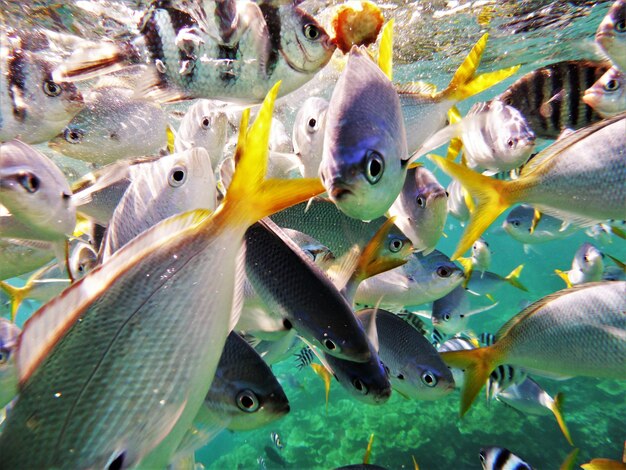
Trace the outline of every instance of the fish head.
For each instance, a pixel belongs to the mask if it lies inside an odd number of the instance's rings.
[[[469,218],[469,210],[466,203],[463,188],[457,179],[453,179],[447,187],[448,198],[447,199],[447,207],[448,211],[452,216],[461,221],[467,221]]]
[[[503,222],[502,226],[506,233],[517,240],[524,241],[531,238],[532,236],[531,232],[534,215],[534,210],[532,207],[525,205],[520,205],[511,210],[508,214],[505,221]]]
[[[80,279],[83,277],[97,265],[98,254],[90,244],[82,241],[79,241],[73,248],[70,255],[69,266],[72,276],[76,280]]]
[[[600,24],[596,33],[596,41],[605,52],[612,58],[626,58],[626,1],[619,0],[614,3],[605,17]]]
[[[499,447],[486,447],[480,449],[479,457],[483,470],[496,470],[506,468],[517,468],[522,469],[531,468],[529,465],[507,449]]]
[[[385,246],[380,250],[379,257],[386,262],[405,261],[410,255],[414,249],[413,244],[410,239],[398,230],[396,233],[392,228],[392,230],[387,237]]]
[[[618,114],[626,109],[626,76],[617,67],[613,66],[591,87],[584,92],[583,100],[587,105],[592,107],[597,113],[606,118],[613,116]]]
[[[474,264],[482,270],[484,270],[488,268],[491,262],[491,251],[488,243],[482,238],[477,239],[472,246],[472,256]]]
[[[404,373],[399,372],[395,374],[391,370],[389,373],[393,389],[408,397],[413,399],[431,401],[436,400],[452,392],[455,388],[455,382],[451,371],[438,356],[435,356],[438,360],[431,363],[419,363],[427,361],[421,361],[416,358]]]
[[[414,288],[425,292],[433,300],[438,299],[444,296],[460,285],[464,278],[463,270],[454,263],[445,255],[437,250],[435,250],[426,256],[421,253],[414,253],[407,264],[403,267],[408,276],[409,284],[410,288]]]
[[[469,319],[465,314],[469,309],[469,301],[467,298],[467,294],[463,286],[459,285],[448,294],[434,301],[432,309],[432,319],[433,327],[442,332],[448,335],[453,335],[466,329]]]
[[[295,152],[302,161],[302,165],[304,169],[303,173],[304,177],[315,177],[318,173],[319,167],[322,157],[324,130],[325,126],[326,112],[328,108],[328,101],[317,97],[310,97],[305,102],[298,112],[294,121],[293,134],[293,147]]]
[[[327,113],[320,176],[330,198],[342,212],[351,217],[363,220],[371,220],[384,214],[392,204],[402,189],[406,173],[408,158],[403,119],[398,96],[392,84],[382,71],[372,62],[366,51],[355,46],[351,51],[345,68],[335,87]]]
[[[515,108],[495,99],[491,104],[488,122],[493,148],[494,156],[498,161],[500,170],[508,170],[516,168],[525,163],[535,146],[536,137],[523,115]]]
[[[588,280],[600,280],[604,269],[604,254],[596,247],[592,243],[584,242],[576,253],[572,265],[572,270],[580,270]]]
[[[336,46],[322,26],[310,15],[294,4],[289,2],[278,7],[278,12],[280,20],[280,45],[279,50],[289,67],[298,72],[305,74],[314,74],[327,64],[335,51]]]

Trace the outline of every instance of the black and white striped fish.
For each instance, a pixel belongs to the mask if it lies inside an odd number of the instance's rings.
[[[527,378],[527,374],[525,370],[521,368],[508,365],[500,365],[495,369],[493,370],[489,377],[486,388],[488,398],[490,399],[494,397],[501,391],[511,386],[521,384]]]
[[[298,88],[309,80],[328,63],[336,47],[320,24],[296,5],[300,2],[262,2],[227,0],[189,1],[178,7],[168,0],[160,0],[152,3],[138,25],[139,34],[133,41],[103,44],[100,49],[94,51],[93,47],[79,50],[54,73],[57,78],[72,81],[86,79],[126,67],[133,64],[148,63],[150,77],[139,91],[141,95],[165,102],[197,98],[213,98],[231,102],[260,103],[269,89],[278,81],[282,80],[280,94],[284,95]]]
[[[293,355],[296,357],[296,366],[298,370],[300,370],[307,366],[311,364],[315,358],[315,354],[310,347],[307,346],[303,348],[297,353]]]
[[[270,437],[273,443],[277,449],[282,451],[284,447],[284,444],[283,444],[279,435],[277,432],[273,431],[272,433],[271,431]]]
[[[579,129],[602,119],[592,108],[583,102],[583,97],[585,90],[591,87],[610,67],[609,62],[600,62],[585,60],[575,60],[555,63],[535,70],[523,76],[514,83],[496,99],[515,108],[521,112],[537,137],[553,139],[557,138],[563,129],[568,128],[574,130]]]
[[[485,447],[480,450],[479,456],[483,470],[532,470],[532,467],[517,456],[507,449],[499,447]]]
[[[486,332],[482,332],[478,337],[478,341],[484,346],[490,346],[495,343],[496,339],[496,336],[492,333]]]

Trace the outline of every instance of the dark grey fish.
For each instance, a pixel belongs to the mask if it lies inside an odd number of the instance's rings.
[[[272,312],[282,317],[286,328],[295,328],[305,339],[318,345],[324,352],[337,357],[363,362],[371,359],[365,332],[354,316],[351,307],[329,279],[285,233],[269,219],[265,219],[250,228],[246,233],[246,273],[256,292]]]
[[[556,139],[563,130],[567,128],[574,130],[579,129],[602,119],[592,108],[583,102],[584,91],[594,84],[610,67],[610,63],[584,60],[556,62],[528,73],[516,81],[496,99],[519,110],[523,115],[537,137]]]
[[[267,444],[264,448],[266,455],[270,461],[278,465],[282,468],[287,467],[288,463],[279,453],[275,448],[268,445]]]

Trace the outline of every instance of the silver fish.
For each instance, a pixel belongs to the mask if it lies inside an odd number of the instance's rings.
[[[408,170],[402,191],[389,209],[389,215],[397,217],[395,223],[410,239],[416,251],[421,251],[425,256],[433,251],[443,232],[447,215],[448,194],[431,172],[422,165]]]
[[[479,457],[483,470],[533,470],[532,467],[507,449],[499,447],[488,447],[480,449]]]
[[[0,409],[5,407],[16,395],[18,390],[18,375],[14,355],[21,330],[15,324],[4,318],[0,318]]]
[[[199,98],[208,98],[259,104],[276,81],[282,81],[280,93],[284,95],[298,88],[308,81],[328,63],[336,47],[316,20],[291,2],[267,3],[227,1],[188,2],[182,10],[168,4],[154,4],[148,9],[138,25],[139,35],[134,41],[103,44],[99,51],[92,48],[77,51],[64,65],[55,71],[55,78],[72,80],[84,79],[132,64],[147,63],[151,79],[143,84],[142,95],[164,101]]]
[[[371,220],[381,216],[387,211],[401,191],[408,165],[408,154],[403,120],[398,96],[390,80],[370,58],[365,50],[354,46],[350,52],[346,66],[334,88],[327,114],[324,138],[322,161],[319,170],[322,181],[332,201],[348,216],[362,220]]]
[[[523,244],[532,244],[543,243],[564,238],[574,233],[580,229],[569,224],[561,219],[542,213],[538,221],[536,219],[536,213],[534,208],[530,206],[522,204],[512,209],[508,214],[502,226],[506,233]]]
[[[488,310],[496,306],[496,304],[489,305],[481,308],[471,309],[469,297],[466,290],[462,285],[457,287],[441,298],[434,301],[432,308],[432,319],[433,327],[449,336],[466,330],[471,316]]]
[[[450,370],[443,362],[435,349],[423,335],[409,324],[391,312],[380,309],[376,310],[368,309],[357,312],[358,319],[367,326],[375,314],[375,318],[379,349],[378,353],[388,373],[391,384],[394,390],[406,397],[418,400],[436,400],[448,394],[454,390],[454,381]]]
[[[586,242],[579,247],[574,256],[570,270],[566,272],[555,270],[558,275],[565,281],[568,287],[590,282],[596,282],[602,280],[604,269],[604,254],[596,247],[590,243]]]
[[[626,72],[626,1],[622,0],[616,0],[599,26],[595,36],[596,42],[600,47],[623,72]]]
[[[607,118],[626,111],[626,72],[622,72],[618,67],[613,66],[590,88],[586,90],[582,100],[603,117]]]
[[[302,173],[304,177],[314,177],[318,175],[323,152],[324,133],[326,120],[326,115],[329,105],[328,101],[322,98],[316,97],[308,97],[296,115],[293,128],[293,148],[295,152],[301,160],[302,164]]]
[[[479,295],[484,296],[491,295],[504,286],[509,285],[526,292],[529,290],[518,280],[524,265],[520,265],[512,270],[508,275],[504,276],[486,270],[484,273],[476,272],[471,272],[469,279],[466,281],[465,286],[466,290],[475,295]]]
[[[53,64],[34,53],[19,48],[13,49],[0,47],[0,142],[17,139],[30,144],[45,142],[57,135],[83,106],[83,98],[76,86],[70,83],[55,82],[52,77]]]
[[[459,221],[464,222],[468,220],[470,215],[469,209],[468,209],[465,197],[465,191],[459,181],[454,178],[447,187],[448,199],[448,212]]]

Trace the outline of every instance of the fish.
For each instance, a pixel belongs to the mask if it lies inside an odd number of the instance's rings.
[[[302,337],[321,348],[325,352],[331,355],[364,363],[370,359],[370,351],[365,333],[356,319],[349,304],[323,272],[270,220],[264,220],[250,228],[246,233],[246,243],[245,266],[248,279],[259,296],[275,317],[280,318],[286,329],[295,328]]]
[[[515,74],[519,68],[518,66],[476,75],[488,38],[488,34],[484,34],[473,47],[455,73],[447,87],[439,92],[434,85],[423,82],[416,82],[397,85],[397,89],[401,103],[407,137],[408,152],[414,160],[418,155],[414,155],[427,139],[446,126],[449,110],[459,102],[483,91]]]
[[[419,253],[414,253],[405,265],[399,267],[364,280],[358,287],[354,300],[356,304],[364,306],[377,306],[389,310],[401,310],[405,307],[422,304],[441,298],[463,282],[464,278],[463,272],[440,251],[435,250],[429,255],[425,256]]]
[[[626,306],[626,281],[605,281],[596,283],[588,283],[562,290],[544,297],[517,314],[498,331],[496,342],[491,346],[465,351],[442,353],[442,359],[450,366],[465,369],[465,383],[461,396],[461,416],[468,410],[492,370],[500,364],[509,364],[522,367],[531,373],[565,376],[583,376],[622,379],[626,376],[626,342],[623,335],[626,330],[626,317],[623,313]]]
[[[19,398],[6,422],[0,441],[3,464],[18,467],[35,467],[43,465],[96,466],[132,466],[161,467],[167,464],[198,411],[211,384],[229,328],[237,314],[243,268],[240,255],[245,231],[254,221],[294,203],[304,201],[324,190],[317,180],[264,181],[271,115],[279,84],[269,94],[252,127],[248,129],[248,112],[242,118],[238,169],[222,204],[213,214],[198,210],[181,214],[165,220],[142,234],[38,311],[25,325],[16,356],[20,387]],[[24,452],[19,444],[25,437],[42,452]],[[35,412],[40,424],[34,428],[26,424]],[[137,373],[144,374],[144,380],[136,381]],[[117,354],[106,354],[113,345]],[[78,353],[87,346],[90,354]]]
[[[52,77],[54,65],[39,54],[20,48],[4,47],[0,48],[0,126],[0,143],[18,139],[27,144],[35,144],[44,142],[56,136],[66,125],[84,106],[83,96],[74,84],[55,81]]]
[[[447,187],[448,199],[448,213],[463,223],[468,220],[470,216],[470,212],[466,200],[466,192],[457,179],[453,179]]]
[[[102,43],[99,48],[80,48],[52,74],[58,80],[82,80],[137,64],[147,64],[146,78],[137,92],[142,96],[164,102],[201,98],[248,104],[260,103],[275,83],[281,81],[281,96],[290,93],[307,82],[328,63],[336,47],[320,24],[292,2],[262,3],[229,1],[223,2],[189,2],[179,9],[168,2],[154,4],[148,8],[138,25],[139,35],[131,41]]]
[[[208,152],[201,146],[183,152],[165,156],[153,162],[141,166],[141,171],[135,173],[131,178],[131,182],[117,206],[110,220],[100,256],[103,262],[123,246],[142,232],[170,216],[195,209],[205,209],[213,211],[217,204],[217,198],[214,174]]]
[[[488,271],[484,272],[485,273],[472,272],[470,276],[466,281],[464,286],[467,291],[475,295],[490,296],[499,289],[507,284],[525,292],[529,291],[519,280],[520,275],[524,265],[519,265],[511,271],[508,275],[504,276]]]
[[[506,90],[495,99],[515,108],[523,115],[536,137],[540,138],[553,139],[557,138],[565,128],[577,130],[599,121],[602,117],[583,101],[584,92],[594,84],[610,67],[608,63],[600,61],[576,60],[553,63],[528,73],[509,86]]]
[[[273,447],[266,445],[264,448],[266,456],[268,457],[268,459],[281,468],[287,467],[288,463],[282,455]]]
[[[626,2],[623,0],[616,0],[611,7],[603,20],[598,27],[595,38],[596,42],[600,47],[610,58],[612,62],[616,65],[624,72],[626,72],[626,52],[624,52],[626,44]]]
[[[301,161],[301,172],[304,177],[314,177],[318,175],[323,152],[324,132],[327,112],[329,105],[328,101],[319,97],[309,97],[304,102],[296,115],[293,127],[292,143],[294,151]]]
[[[133,98],[134,89],[116,86],[107,86],[92,90],[86,100],[85,107],[77,113],[62,131],[48,142],[49,147],[67,156],[100,166],[108,164],[117,160],[155,154],[167,145],[168,118],[164,110],[158,105],[150,101]]]
[[[442,342],[441,341],[437,349],[440,354],[449,351],[455,351],[476,349],[475,348],[479,346],[471,339],[463,335],[457,335]],[[456,388],[462,390],[465,382],[464,370],[450,366]]]
[[[15,363],[15,352],[21,331],[19,327],[10,321],[4,318],[0,318],[0,409],[4,408],[16,395],[18,391],[18,378],[17,367]]]
[[[407,170],[406,178],[402,190],[389,209],[388,214],[395,217],[395,223],[402,232],[409,237],[415,250],[422,251],[425,256],[432,252],[443,233],[448,211],[448,194],[443,186],[438,181],[431,171],[422,166]]]
[[[56,165],[47,157],[32,147],[18,140],[12,140],[0,145],[0,238],[17,238],[50,242],[57,258],[61,262],[66,261],[67,236],[72,235],[76,222],[76,209],[72,201],[72,193],[66,178]],[[4,207],[9,213],[3,213]]]
[[[592,243],[585,242],[577,250],[573,259],[571,270],[564,272],[558,269],[554,272],[566,283],[567,287],[589,282],[596,282],[602,280],[604,269],[604,254],[596,247]]]
[[[356,312],[357,317],[365,326],[375,319],[379,347],[378,354],[387,371],[390,382],[394,390],[406,398],[431,401],[439,399],[448,394],[454,390],[454,380],[448,367],[444,364],[436,350],[422,334],[396,315],[390,312],[380,309],[367,309]]]
[[[283,232],[293,241],[297,244],[300,249],[318,266],[323,269],[327,268],[335,262],[336,258],[330,249],[312,237],[302,232],[295,230],[283,228]]]
[[[176,153],[196,147],[203,147],[210,155],[212,168],[217,168],[218,163],[222,160],[229,133],[229,121],[228,116],[230,108],[222,102],[204,99],[198,99],[188,109],[180,123],[178,130],[175,135],[174,148]]]
[[[312,363],[315,357],[314,353],[310,347],[307,346],[303,348],[297,353],[293,355],[296,357],[296,366],[298,370],[301,370]]]
[[[499,401],[525,414],[545,416],[546,415],[554,415],[564,436],[570,445],[574,445],[569,431],[562,415],[562,409],[563,395],[560,393],[556,395],[554,399],[538,384],[528,377],[519,384],[512,384],[497,391],[494,396]]]
[[[528,377],[527,372],[523,369],[518,367],[514,367],[510,365],[500,365],[494,369],[490,375],[486,385],[487,398],[490,400],[498,395],[502,391],[508,388],[517,386],[523,383]]]
[[[566,238],[579,230],[579,228],[564,221],[564,220],[545,214],[539,212],[531,206],[525,204],[521,204],[513,208],[507,215],[506,220],[502,223],[502,227],[506,233],[516,240],[526,245],[532,245]]]
[[[351,217],[361,220],[370,220],[383,216],[401,192],[409,162],[404,125],[398,95],[390,79],[370,58],[366,49],[354,46],[349,53],[347,63],[334,89],[326,115],[322,159],[319,169],[319,175],[330,198],[342,212]],[[381,50],[392,45],[381,43]]]
[[[461,284],[446,295],[434,301],[432,308],[432,319],[433,327],[449,336],[466,330],[471,316],[491,309],[495,307],[497,303],[474,309],[470,309],[470,303],[466,289]]]
[[[480,449],[479,457],[483,470],[532,470],[532,467],[527,463],[507,449],[500,447],[486,447]]]
[[[448,141],[456,138],[462,141],[465,161],[470,168],[493,174],[516,169],[524,164],[530,156],[535,146],[535,135],[522,114],[515,108],[497,100],[487,102],[480,102],[473,105],[463,119],[440,130],[426,141],[415,154],[422,155],[441,146]]]
[[[477,206],[451,260],[462,255],[496,218],[510,206],[519,202],[528,202],[541,211],[579,225],[590,225],[612,219],[622,220],[626,211],[626,161],[623,157],[626,146],[626,112],[612,118],[603,120],[560,139],[532,158],[523,168],[518,179],[511,181],[502,181],[486,177],[438,156],[430,155],[431,160],[448,174],[460,180],[462,185],[477,199]],[[571,161],[577,162],[572,170]]]
[[[259,456],[257,459],[257,463],[259,467],[260,470],[266,470],[267,468],[267,466],[265,460],[262,456]]]
[[[583,99],[586,104],[594,109],[598,114],[604,118],[610,117],[618,114],[626,110],[626,72],[622,72],[618,67],[613,66],[591,87],[586,90]]]
[[[459,263],[464,267],[466,278],[470,278],[472,273],[475,269],[483,275],[484,273],[489,267],[491,263],[491,256],[492,254],[488,243],[482,238],[480,238],[474,242],[472,246],[472,253],[471,257],[465,258],[462,257],[458,259]]]
[[[284,445],[281,440],[279,434],[274,431],[270,433],[270,438],[274,444],[276,448],[280,451],[284,450]]]
[[[4,280],[26,274],[38,269],[50,261],[54,259],[55,255],[54,249],[51,243],[42,241],[7,238],[0,238],[0,257],[3,261],[0,264],[0,279]]]

